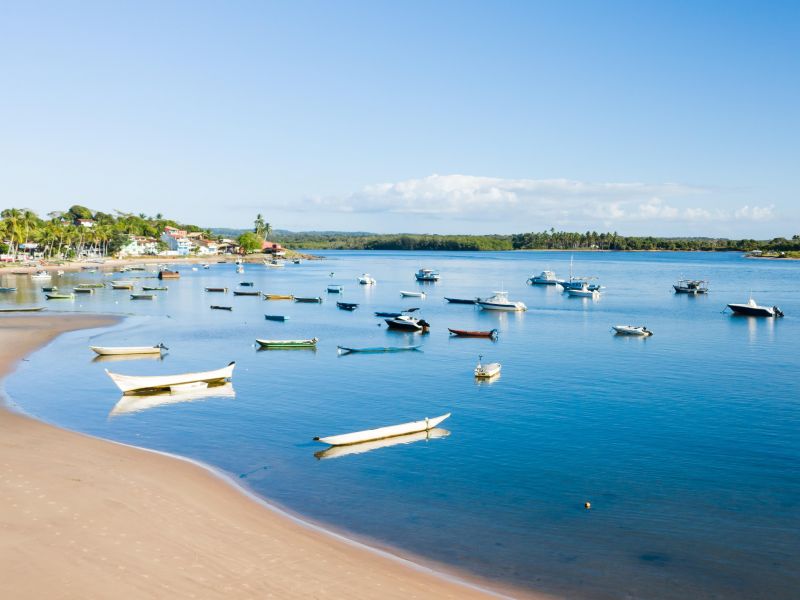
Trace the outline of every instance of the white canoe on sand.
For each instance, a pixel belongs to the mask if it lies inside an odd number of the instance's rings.
[[[353,444],[382,439],[403,435],[425,431],[435,428],[443,421],[449,417],[452,413],[450,413],[434,418],[391,426],[326,437],[315,437],[314,440],[335,446]]]
[[[227,366],[218,370],[202,372],[156,376],[132,376],[113,373],[106,370],[107,374],[124,394],[163,389],[169,389],[175,386],[197,382],[216,383],[222,383],[231,378],[236,362],[232,362]]]
[[[160,354],[162,349],[168,349],[162,344],[154,346],[120,347],[106,347],[90,346],[90,349],[99,355],[104,356],[151,354]]]

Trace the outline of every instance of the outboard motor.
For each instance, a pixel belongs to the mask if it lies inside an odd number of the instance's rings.
[[[784,317],[784,313],[776,306],[773,306],[773,312],[775,317]]]

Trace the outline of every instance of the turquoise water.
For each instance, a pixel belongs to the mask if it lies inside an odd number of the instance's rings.
[[[326,252],[327,259],[279,269],[252,266],[240,277],[229,264],[183,273],[156,302],[130,301],[127,292],[107,290],[74,301],[46,303],[50,311],[110,312],[132,316],[111,330],[69,333],[33,356],[5,383],[9,395],[28,413],[76,430],[197,458],[227,471],[260,494],[299,513],[367,539],[497,580],[580,598],[793,598],[800,587],[800,415],[800,263],[745,259],[739,254],[661,253],[576,253],[575,274],[597,276],[606,289],[599,301],[570,298],[549,287],[527,287],[526,279],[546,268],[568,275],[569,253],[450,253]],[[234,394],[111,414],[121,396],[102,369],[129,374],[173,373],[220,368],[235,359]],[[325,447],[311,438],[445,414],[454,413],[443,425],[449,436],[322,460],[314,454]],[[483,297],[502,286],[530,308],[525,314],[493,313],[443,302],[443,296]],[[96,362],[87,345],[150,345],[163,341],[170,349],[163,360]],[[372,312],[418,306],[433,328],[426,336],[390,332]],[[238,280],[252,280],[263,292],[323,296],[321,305],[204,293],[204,286],[236,287]],[[781,306],[787,316],[781,320],[735,317],[722,312],[727,302],[746,302],[750,291],[761,304]],[[0,295],[0,306],[37,303],[43,294],[25,277],[1,276],[0,286],[18,285],[18,295]],[[320,337],[317,350],[257,351],[254,338]],[[337,356],[336,346],[404,345],[421,342],[423,352]],[[672,294],[671,283],[682,277],[710,279],[711,293],[702,298]],[[492,383],[477,383],[471,374],[479,355],[503,365],[502,375]],[[448,338],[447,328],[500,329],[499,341]],[[611,324],[644,324],[656,334],[648,339],[614,337]],[[443,279],[437,284],[416,284],[412,274],[422,266],[440,269]],[[63,289],[78,281],[107,280],[102,274],[78,274],[53,279]],[[362,303],[353,314],[336,309],[335,299]],[[426,300],[400,298],[399,290],[425,289]],[[376,286],[358,286],[356,276],[369,271],[378,281]],[[341,297],[324,293],[329,282],[345,286]],[[264,321],[264,313],[290,315],[286,323]],[[210,303],[234,305],[232,313],[208,310]],[[113,277],[150,276],[136,272]]]

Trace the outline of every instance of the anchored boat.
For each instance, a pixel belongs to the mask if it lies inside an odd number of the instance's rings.
[[[71,293],[67,294],[54,292],[55,293],[46,293],[45,295],[46,299],[51,300],[72,300],[75,296]]]
[[[783,317],[784,313],[776,306],[771,307],[761,306],[757,304],[755,300],[751,297],[747,304],[728,304],[727,306],[736,314],[749,316],[766,317]]]
[[[478,363],[474,370],[475,377],[481,379],[488,379],[500,374],[501,368],[501,363],[492,363],[482,364],[482,355],[480,355]]]
[[[227,293],[228,289],[227,287],[206,287],[205,290],[206,292],[223,293]]]
[[[108,347],[90,346],[90,349],[100,356],[138,355],[145,354],[161,354],[162,350],[168,350],[168,348],[162,344],[152,346],[118,347]]]
[[[374,347],[354,348],[341,346],[337,346],[337,350],[340,354],[359,353],[392,353],[408,351],[417,351],[422,347],[418,345],[413,346],[391,347]]]
[[[437,282],[440,278],[440,274],[432,269],[421,268],[415,275],[416,281],[429,282]]]
[[[264,314],[266,320],[277,321],[285,321],[289,319],[289,316],[281,315],[268,315]]]
[[[312,339],[298,340],[271,340],[255,339],[261,348],[277,349],[282,348],[315,348],[319,338],[310,338]]]
[[[366,273],[365,273],[358,277],[358,283],[364,285],[371,285],[376,284],[376,280]]]
[[[338,308],[343,310],[352,311],[354,310],[359,306],[358,303],[338,302],[337,300],[337,304],[336,302]]]
[[[342,293],[344,288],[340,285],[328,285],[327,288],[327,292],[330,293]]]
[[[649,330],[644,326],[620,325],[616,325],[611,327],[617,334],[622,335],[648,337],[653,335],[653,332]]]
[[[448,413],[432,419],[426,418],[423,420],[396,425],[338,435],[323,437],[315,437],[313,441],[318,441],[335,446],[355,444],[365,442],[393,437],[430,430],[436,427],[452,414]]]
[[[180,272],[167,269],[164,269],[158,272],[158,279],[162,280],[167,279],[180,279]]]
[[[427,333],[429,331],[430,325],[427,321],[406,315],[401,315],[397,317],[385,320],[389,328],[403,331]]]
[[[503,291],[495,291],[493,296],[485,299],[478,299],[477,303],[483,310],[510,311],[526,311],[527,307],[522,301],[509,301],[507,292]]]
[[[477,303],[477,299],[465,299],[457,298],[445,297],[445,299],[448,303],[457,304],[467,304],[474,305]]]
[[[133,376],[113,373],[106,370],[107,374],[124,394],[164,389],[170,389],[176,386],[200,382],[211,383],[223,383],[232,377],[236,362],[232,362],[224,368],[211,371],[171,375],[151,376]]]
[[[263,294],[265,300],[293,300],[294,296],[290,294]],[[247,295],[252,295],[249,293],[241,293]],[[238,292],[234,292],[235,294]]]
[[[457,337],[469,337],[490,338],[495,339],[498,335],[498,329],[493,329],[489,331],[478,331],[460,330],[456,329],[448,328],[448,331],[453,335]]]
[[[211,305],[210,308],[216,310],[221,310],[232,311],[232,306],[215,305]]]
[[[673,287],[676,293],[689,294],[695,295],[708,293],[708,282],[704,280],[697,280],[683,279],[674,284]]]
[[[298,303],[322,303],[322,298],[320,297],[294,297],[294,301]]]
[[[531,285],[555,285],[563,283],[563,280],[558,280],[554,272],[549,270],[544,270],[539,275],[531,277],[526,282]]]
[[[142,293],[139,293],[135,294],[131,294],[130,296],[131,300],[154,300],[158,297],[154,294]]]
[[[400,295],[403,297],[411,297],[424,299],[427,295],[423,292],[407,291],[400,291]]]

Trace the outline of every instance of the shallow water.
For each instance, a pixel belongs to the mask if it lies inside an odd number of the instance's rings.
[[[251,266],[239,276],[230,264],[183,272],[155,302],[131,301],[127,292],[106,289],[74,301],[48,301],[48,311],[114,312],[133,316],[112,330],[69,333],[32,357],[5,383],[8,393],[26,412],[73,429],[196,458],[230,472],[259,493],[299,513],[374,540],[495,579],[579,598],[792,598],[800,587],[800,469],[800,352],[800,263],[745,259],[737,254],[665,253],[576,253],[575,275],[595,275],[606,288],[599,301],[568,298],[554,288],[526,286],[525,279],[549,267],[567,276],[570,253],[412,253],[327,251],[327,259],[279,269]],[[110,414],[121,397],[102,369],[136,375],[215,369],[236,360],[233,394]],[[310,438],[445,414],[454,413],[442,425],[451,435],[321,460],[314,455],[325,447]],[[163,341],[170,349],[163,360],[96,362],[86,345],[149,345]],[[526,313],[493,313],[443,302],[443,296],[483,297],[501,286],[530,307]],[[428,336],[390,332],[372,312],[415,306],[433,326]],[[251,280],[263,292],[323,296],[321,305],[204,293],[204,286],[236,287],[239,280]],[[727,302],[745,302],[751,292],[760,303],[780,306],[788,316],[780,320],[737,317],[721,312]],[[18,294],[0,294],[0,306],[43,303],[39,285],[26,278],[2,275],[0,286],[19,286]],[[320,338],[317,350],[256,351],[253,339],[314,337]],[[423,352],[337,356],[336,346],[404,345],[422,343]],[[709,278],[712,292],[703,298],[672,294],[671,283],[682,277]],[[471,372],[480,355],[503,364],[502,375],[491,383],[476,383]],[[448,338],[446,327],[500,330],[499,341]],[[613,336],[611,324],[644,324],[656,334],[647,339]],[[437,284],[416,284],[412,275],[421,265],[440,269],[443,279]],[[103,274],[76,273],[52,280],[63,290],[79,281],[108,280]],[[425,289],[427,299],[400,298],[399,290]],[[337,298],[362,304],[352,313],[336,309]],[[360,287],[355,276],[369,271],[379,283]],[[290,315],[286,323],[264,321],[264,313]],[[344,285],[342,297],[324,292],[330,282]],[[233,312],[209,311],[209,304],[233,304]],[[153,276],[136,271],[113,278]]]

